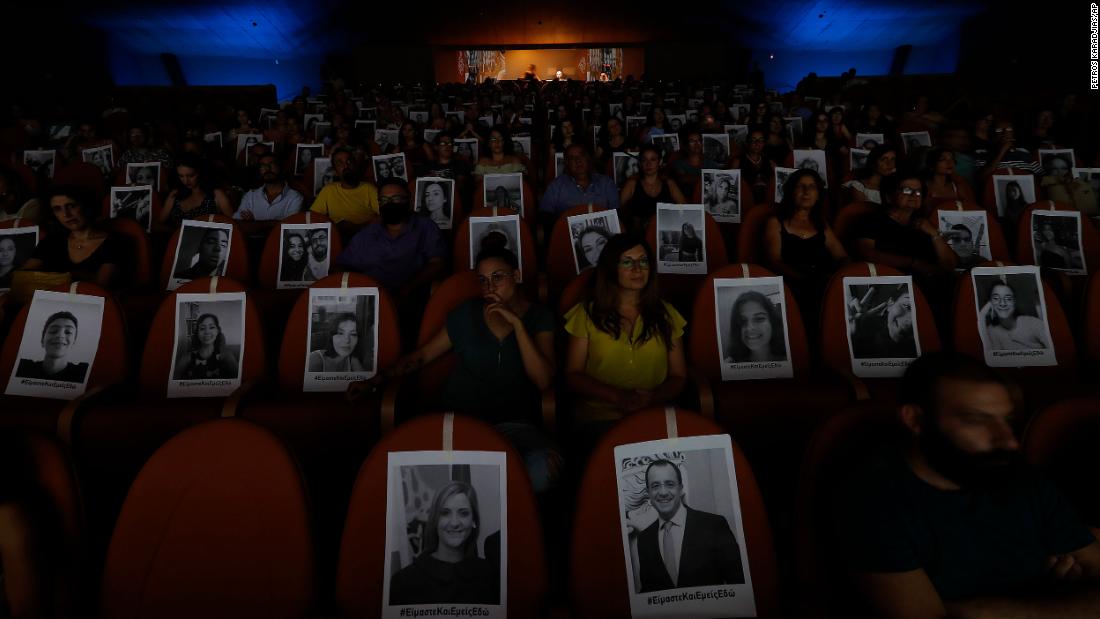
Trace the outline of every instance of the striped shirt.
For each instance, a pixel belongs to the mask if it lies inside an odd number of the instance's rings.
[[[1005,153],[997,168],[997,170],[1011,168],[1016,169],[1025,170],[1033,174],[1039,174],[1043,172],[1041,165],[1030,155],[1029,151],[1023,148],[1015,148]],[[995,158],[995,154],[986,149],[979,149],[974,151],[973,155],[975,168],[979,169],[984,168],[991,159]]]

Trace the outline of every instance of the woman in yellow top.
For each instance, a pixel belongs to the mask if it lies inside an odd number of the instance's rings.
[[[568,389],[579,399],[574,410],[582,435],[600,434],[625,414],[670,401],[679,394],[685,383],[686,363],[681,340],[686,322],[676,309],[659,298],[652,268],[654,261],[652,251],[642,238],[620,233],[609,240],[599,257],[586,300],[567,312],[565,329],[570,334],[566,367]]]

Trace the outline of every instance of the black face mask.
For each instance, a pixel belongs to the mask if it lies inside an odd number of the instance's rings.
[[[341,181],[347,185],[358,186],[361,178],[359,172],[353,168],[348,168],[341,177]]]
[[[927,425],[919,440],[921,449],[933,469],[965,489],[994,489],[1013,484],[1021,472],[1023,458],[1021,452],[999,449],[980,454],[969,454],[962,451],[948,439],[934,422]]]
[[[385,225],[395,225],[404,223],[410,218],[411,214],[408,201],[402,201],[398,202],[389,202],[380,206],[380,213],[382,221]]]

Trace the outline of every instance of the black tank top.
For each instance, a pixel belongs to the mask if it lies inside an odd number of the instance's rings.
[[[660,193],[656,197],[650,196],[646,191],[640,178],[636,183],[635,190],[630,200],[625,206],[629,214],[634,217],[649,220],[655,213],[657,203],[672,203],[673,199],[668,186],[669,181],[666,179],[662,180]]]
[[[781,223],[781,255],[783,262],[804,275],[810,275],[826,271],[832,266],[833,259],[826,246],[824,232],[818,231],[815,235],[804,239],[787,231],[785,224]]]

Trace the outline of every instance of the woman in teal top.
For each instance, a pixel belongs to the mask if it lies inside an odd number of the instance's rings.
[[[399,360],[392,371],[376,379],[349,387],[350,395],[355,396],[367,385],[412,372],[453,350],[459,359],[438,399],[437,408],[476,416],[491,423],[513,442],[525,459],[536,490],[545,489],[554,475],[550,472],[560,465],[560,458],[531,420],[537,418],[541,392],[551,386],[555,372],[553,346],[554,315],[548,308],[527,301],[516,281],[520,272],[516,256],[505,248],[482,249],[477,258],[476,267],[482,295],[460,305],[448,315],[446,325],[422,347]]]

